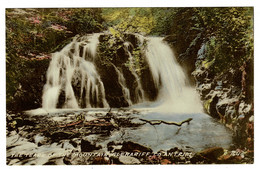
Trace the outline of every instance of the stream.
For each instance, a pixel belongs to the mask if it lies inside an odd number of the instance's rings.
[[[86,149],[87,152],[95,152],[104,153],[109,157],[113,156],[111,154],[114,150],[109,149],[110,144],[113,143],[115,147],[122,147],[122,143],[127,142],[133,142],[148,148],[153,152],[166,151],[176,147],[186,152],[191,152],[195,153],[207,148],[214,147],[222,147],[227,150],[232,144],[232,132],[208,115],[203,113],[164,113],[158,112],[153,109],[138,108],[132,109],[114,109],[109,113],[111,117],[109,121],[112,123],[112,127],[96,127],[92,128],[86,125],[77,125],[64,129],[61,133],[64,137],[59,136],[56,129],[49,128],[47,132],[39,132],[39,129],[43,129],[45,125],[52,123],[57,125],[66,123],[68,124],[75,120],[79,115],[84,116],[84,122],[96,122],[96,124],[104,123],[108,113],[107,109],[102,108],[100,109],[86,109],[74,110],[70,109],[64,110],[54,110],[50,112],[46,112],[42,109],[38,109],[25,112],[29,121],[38,121],[33,127],[27,125],[19,128],[18,133],[15,131],[10,132],[7,137],[7,160],[9,165],[17,165],[21,164],[31,165],[35,164],[39,165],[52,163],[57,164],[64,164],[64,159],[66,155],[72,159],[73,154],[85,152],[81,146],[82,140],[86,140],[91,143],[90,147],[98,147],[97,150]],[[189,123],[185,123],[180,126],[163,124],[157,125],[146,124],[140,119],[153,120],[159,120],[179,122],[189,118],[193,118]],[[77,135],[67,134],[68,130],[74,130]],[[74,163],[82,164],[82,161]],[[50,134],[52,129],[54,133]]]

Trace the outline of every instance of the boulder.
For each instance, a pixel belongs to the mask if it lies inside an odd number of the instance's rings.
[[[137,143],[135,143],[131,141],[126,141],[125,143],[124,141],[121,149],[121,151],[135,152],[133,151],[148,152],[152,152],[152,149],[144,146]]]
[[[95,150],[98,150],[102,148],[101,146],[97,146],[94,144],[93,144],[87,140],[82,139],[81,142],[81,152],[91,152]]]
[[[124,164],[130,165],[135,164],[140,164],[141,163],[137,158],[129,156],[120,156],[119,159],[120,162]]]
[[[61,140],[65,139],[69,139],[74,138],[79,136],[79,133],[75,133],[67,131],[56,131],[52,133],[50,133],[50,137],[53,143],[54,142],[59,142]]]
[[[213,161],[217,160],[220,156],[224,154],[224,149],[221,147],[214,147],[210,148],[203,150],[197,154],[199,155],[206,158],[211,160]]]
[[[217,108],[216,106],[219,100],[219,97],[215,95],[212,99],[208,99],[208,100],[204,102],[204,108],[206,109],[207,113],[211,115],[213,117],[219,119],[220,117],[219,112],[218,114]]]
[[[106,157],[94,157],[94,158],[91,164],[109,164],[109,159]]]
[[[161,159],[161,163],[162,165],[171,164],[171,161],[167,159],[163,159],[162,161]]]

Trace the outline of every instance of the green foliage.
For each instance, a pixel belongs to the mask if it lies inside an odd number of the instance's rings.
[[[154,26],[155,22],[154,18],[152,16],[152,12],[151,8],[104,8],[102,14],[108,26],[114,27],[117,30],[122,33],[128,32],[129,33],[137,33],[148,34]]]
[[[204,64],[216,75],[231,69],[239,69],[246,62],[253,59],[253,8],[249,7],[227,7],[223,8],[104,8],[86,9],[82,8],[76,9],[54,9],[50,8],[46,9],[6,9],[6,59],[7,99],[8,103],[14,96],[22,85],[21,81],[24,77],[26,72],[30,72],[37,69],[30,62],[47,59],[47,63],[50,57],[49,53],[54,52],[62,48],[71,38],[77,34],[82,34],[98,32],[108,29],[111,35],[105,37],[100,43],[99,48],[102,59],[102,64],[106,64],[110,65],[115,59],[121,55],[117,52],[124,52],[124,42],[128,41],[126,33],[138,33],[155,36],[166,36],[166,40],[173,45],[179,61],[187,62],[191,70],[197,58],[197,54],[202,45],[205,45]],[[130,69],[134,69],[140,74],[144,66],[144,62],[140,47],[135,46],[129,51],[133,57],[131,64],[129,60],[123,63]]]
[[[237,68],[241,67],[244,63],[253,58],[253,13],[252,8],[215,8],[211,9],[203,8],[199,9],[199,13],[202,19],[205,31],[203,33],[206,41],[207,49],[207,57],[215,60],[212,68],[215,73],[219,73],[232,68]]]
[[[55,52],[70,41],[71,37],[77,34],[82,34],[96,32],[100,32],[102,29],[102,24],[103,20],[101,17],[101,9],[61,9],[63,8],[56,9],[46,8],[34,9],[26,8],[24,9],[6,9],[6,58],[7,100],[7,105],[13,102],[15,98],[22,96],[21,91],[33,92],[28,88],[24,88],[30,77],[44,75],[47,70],[39,68],[40,67],[46,68],[45,61],[49,63],[50,53]],[[39,89],[39,98],[41,98],[42,85]],[[33,73],[37,70],[42,70],[42,72],[38,74]],[[36,82],[40,83],[39,80],[44,84],[41,80],[36,78]],[[27,81],[23,79],[27,76]],[[32,99],[34,97],[26,97]],[[36,100],[38,106],[39,101]],[[32,62],[35,64],[30,64]]]
[[[124,64],[132,71],[136,71],[139,76],[141,76],[141,74],[142,70],[146,68],[145,61],[144,62],[144,57],[142,55],[142,49],[139,45],[138,47],[137,47],[133,49],[131,55],[132,55],[132,59],[131,61],[129,57],[128,61]]]
[[[152,14],[155,21],[155,24],[150,33],[150,34],[155,35],[164,36],[162,35],[167,35],[171,34],[171,32],[174,22],[173,18],[175,18],[176,13],[178,10],[178,8],[151,8]]]
[[[228,7],[226,8],[173,8],[171,13],[165,15],[171,15],[171,26],[162,31],[169,35],[167,40],[174,45],[175,50],[179,56],[179,60],[192,60],[196,59],[198,51],[203,44],[206,44],[206,58],[208,61],[215,60],[211,67],[212,71],[217,74],[233,68],[239,68],[245,62],[253,58],[253,8],[247,7]],[[165,8],[155,9],[162,15],[164,11],[170,10]],[[166,23],[169,21],[165,20],[160,22]],[[163,30],[159,28],[156,30]]]
[[[81,8],[77,9],[69,9],[70,12],[71,10],[71,14],[72,15],[68,16],[68,21],[66,24],[67,28],[76,34],[84,34],[88,33],[99,32],[103,30],[104,29],[102,25],[103,19],[101,15],[101,9],[97,8],[90,9]]]
[[[116,57],[117,51],[117,50],[123,46],[122,44],[123,42],[119,40],[121,39],[116,38],[112,35],[105,35],[107,36],[102,36],[102,39],[100,43],[99,42],[98,51],[99,57],[101,58],[100,60],[102,65],[111,66],[112,66],[112,62],[115,57]],[[119,44],[120,42],[120,45],[116,45]]]
[[[247,7],[235,7],[211,8],[204,7],[206,8],[111,8],[103,9],[102,14],[108,26],[113,27],[109,30],[115,37],[124,39],[124,32],[136,33],[135,32],[158,36],[166,36],[166,40],[172,44],[178,56],[178,60],[182,63],[186,63],[190,70],[187,71],[193,71],[194,67],[193,66],[197,58],[197,54],[202,45],[205,44],[206,48],[205,55],[205,62],[210,70],[213,74],[217,75],[228,70],[240,68],[245,62],[249,62],[253,57],[253,8]],[[140,17],[144,19],[144,21],[139,21]]]
[[[43,85],[45,84],[46,80],[46,72],[49,64],[49,60],[45,59],[41,60],[28,60],[19,58],[16,60],[16,64],[7,64],[6,80],[7,86],[6,85],[7,91],[7,110],[26,110],[40,107],[42,100],[41,101]]]

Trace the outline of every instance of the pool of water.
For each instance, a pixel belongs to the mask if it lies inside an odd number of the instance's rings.
[[[164,113],[156,111],[152,109],[141,109],[137,110],[129,109],[122,111],[118,109],[113,109],[111,112],[117,117],[123,117],[131,119],[131,123],[145,123],[139,119],[154,120],[163,120],[169,122],[180,122],[189,118],[192,118],[189,124],[185,123],[180,126],[163,124],[157,125],[152,125],[148,123],[134,127],[120,127],[117,129],[111,131],[109,135],[99,134],[88,134],[77,139],[80,141],[82,138],[103,147],[100,151],[107,152],[107,144],[112,141],[116,143],[127,141],[132,141],[150,148],[155,152],[162,150],[166,151],[172,148],[177,147],[186,151],[198,152],[199,151],[211,147],[221,147],[228,149],[232,144],[232,132],[222,124],[218,122],[211,117],[204,113]],[[8,164],[44,164],[54,158],[56,164],[63,164],[63,156],[61,154],[67,154],[73,152],[81,152],[80,145],[79,143],[77,147],[73,147],[70,143],[70,139],[66,139],[49,144],[39,146],[38,143],[41,140],[46,138],[40,133],[34,134],[30,140],[26,135],[30,134],[23,131],[21,127],[18,132],[14,131],[7,133],[7,154]],[[50,112],[46,112],[43,110],[35,110],[26,113],[33,117],[40,117],[44,116],[58,122],[61,121],[67,121],[76,114],[84,113],[86,121],[88,121],[104,117],[108,111],[107,109],[84,109],[80,110],[54,110]],[[34,153],[38,154],[38,156],[24,158],[22,161],[19,157],[11,157],[9,156],[20,154],[28,154],[32,155]]]

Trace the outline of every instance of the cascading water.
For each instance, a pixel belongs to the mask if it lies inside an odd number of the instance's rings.
[[[118,80],[120,85],[122,89],[124,99],[125,99],[130,106],[132,105],[132,102],[130,96],[130,92],[126,85],[126,82],[124,77],[120,70],[114,65],[113,66],[115,69],[118,76]]]
[[[154,83],[159,90],[159,95],[157,101],[160,105],[159,108],[166,111],[175,112],[189,113],[194,112],[203,112],[203,110],[199,97],[194,88],[193,88],[185,84],[186,77],[181,67],[177,62],[171,49],[164,41],[163,43],[163,38],[157,37],[151,37],[147,39],[148,43],[146,49],[146,58],[148,62],[153,78]]]
[[[90,61],[95,58],[96,54],[96,50],[98,43],[98,38],[100,34],[94,34],[91,36],[83,37],[79,38],[75,37],[74,40],[60,51],[53,54],[51,62],[47,72],[47,82],[44,87],[43,94],[43,109],[55,109],[58,103],[60,94],[63,92],[65,93],[65,100],[62,108],[96,107],[109,107],[105,97],[105,91],[104,86],[96,69],[94,64]],[[80,88],[80,95],[77,100],[73,87]],[[80,49],[83,44],[84,46],[84,51],[81,56]]]
[[[112,143],[122,143],[122,147],[132,142],[151,148],[154,153],[162,150],[166,152],[176,146],[184,152],[198,152],[209,147],[221,147],[228,149],[232,143],[232,133],[203,112],[202,105],[199,98],[194,89],[187,84],[185,74],[177,62],[171,49],[161,38],[136,35],[134,40],[130,42],[115,43],[121,49],[116,51],[115,57],[100,55],[110,51],[100,47],[109,35],[99,34],[94,34],[86,36],[77,37],[60,51],[53,54],[47,73],[47,80],[43,92],[43,109],[30,110],[25,113],[33,117],[32,120],[38,119],[34,131],[30,126],[18,127],[16,131],[12,131],[7,137],[7,153],[9,164],[34,164],[39,165],[56,163],[61,165],[65,163],[64,153],[72,157],[74,152],[84,152],[81,147],[89,145],[103,148],[91,151],[98,154],[104,153],[112,156],[114,150],[110,151],[108,145]],[[181,128],[174,125],[156,125],[144,124],[144,119],[149,120],[172,122],[180,122],[187,119],[192,119],[189,125],[183,124]],[[144,64],[143,70],[137,73],[135,67],[136,55],[133,55],[133,47],[141,47]],[[118,109],[109,110],[113,115],[108,118],[108,109],[96,109],[106,107],[119,107],[123,105],[132,107],[126,110]],[[76,162],[70,164],[82,164],[78,155],[68,162]],[[21,161],[20,154],[24,154],[29,157]],[[82,120],[75,122],[78,117],[84,117],[84,123]],[[55,127],[48,125],[43,129],[47,122],[51,122]],[[75,137],[76,147],[70,141]],[[72,108],[68,110],[59,110],[55,108]],[[80,110],[78,108],[96,108]],[[23,137],[25,133],[29,133],[28,137]],[[19,154],[19,158],[15,158],[14,154]],[[84,162],[90,160],[83,158]],[[21,129],[21,133],[15,133]],[[34,154],[28,156],[26,154]]]
[[[81,108],[104,107],[110,107],[106,98],[105,86],[104,85],[97,69],[97,65],[95,60],[97,60],[97,48],[99,44],[99,37],[104,34],[96,33],[91,35],[79,37],[75,37],[73,41],[65,47],[59,52],[54,53],[47,74],[47,82],[44,87],[43,96],[43,109],[55,109],[58,104],[62,104],[61,108]],[[140,35],[134,35],[139,41],[144,54],[142,57],[146,57],[146,59],[155,87],[159,92],[155,104],[158,108],[173,112],[202,112],[203,110],[198,96],[193,88],[186,85],[185,81],[186,77],[181,67],[177,62],[171,49],[163,40],[163,38],[155,37],[144,37]],[[122,93],[122,97],[129,106],[138,103],[144,103],[146,100],[144,91],[141,82],[140,77],[135,70],[134,59],[131,52],[130,47],[133,48],[132,43],[127,41],[122,44],[129,61],[129,69],[134,79],[134,89],[130,90],[130,86],[126,84],[126,78],[128,78],[121,69],[123,67],[111,63],[116,73],[118,83],[120,86]],[[59,103],[62,97],[64,99],[63,103]],[[99,67],[99,70],[104,68]]]

